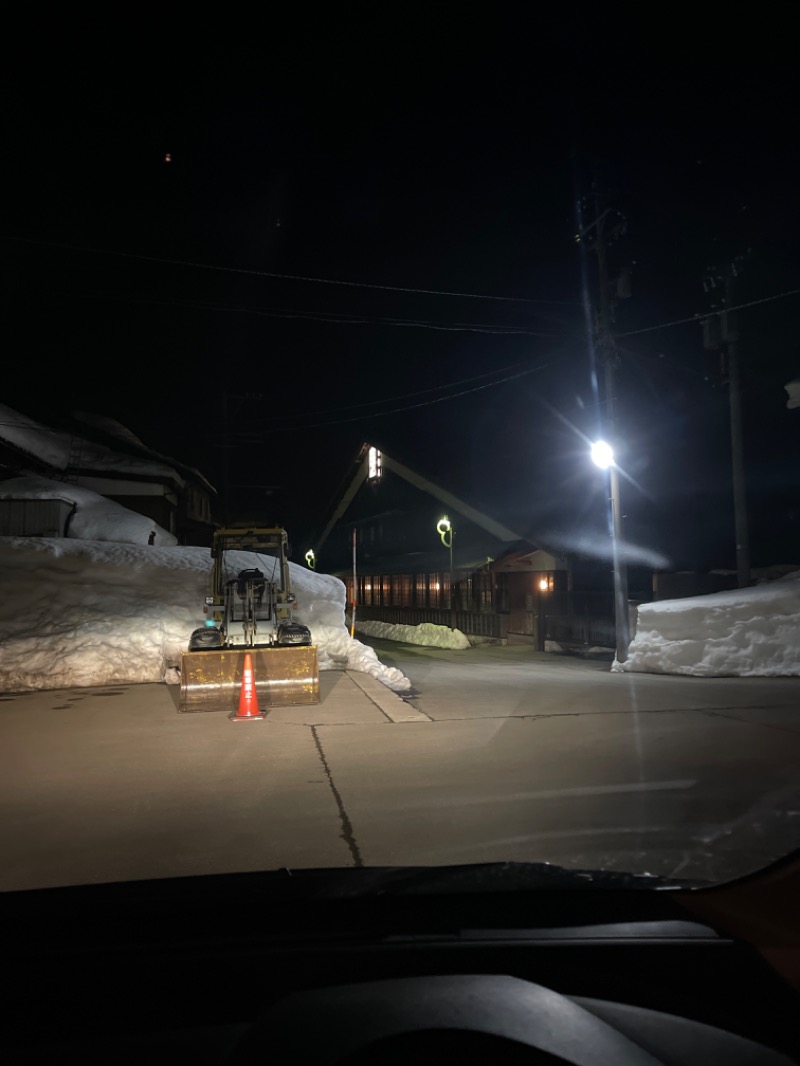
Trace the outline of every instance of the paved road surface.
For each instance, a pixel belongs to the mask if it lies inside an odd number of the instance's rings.
[[[376,649],[383,663],[400,668],[411,680],[419,694],[413,704],[436,720],[559,714],[702,711],[793,729],[800,727],[800,679],[758,678],[700,678],[645,674],[611,673],[608,663],[536,652],[526,646],[486,646],[461,652],[403,644],[372,638],[360,638]]]
[[[482,648],[460,653],[377,643],[381,656],[409,674],[419,695],[405,703],[362,675],[323,672],[320,706],[272,711],[265,722],[230,723],[224,713],[178,715],[176,690],[157,684],[0,697],[0,889],[280,867],[462,863],[497,860],[548,861],[572,867],[601,867],[716,879],[746,871],[800,844],[800,681],[710,680],[609,674],[605,664],[538,656],[526,648]]]

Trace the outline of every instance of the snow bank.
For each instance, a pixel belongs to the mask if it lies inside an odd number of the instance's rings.
[[[661,601],[639,606],[635,637],[624,665],[614,661],[611,670],[711,676],[800,676],[800,570],[772,583],[685,599]]]
[[[373,649],[350,637],[346,628],[324,627],[316,630],[312,626],[312,633],[320,651],[320,669],[335,667],[355,670],[369,674],[397,693],[411,691],[411,683],[400,670],[383,665]]]
[[[179,682],[178,666],[192,630],[203,624],[202,600],[207,592],[212,559],[208,548],[143,546],[120,542],[34,538],[0,538],[0,691],[18,691],[138,682]],[[310,626],[323,669],[346,668],[367,672],[397,692],[408,691],[410,683],[399,670],[382,666],[373,650],[350,638],[344,626],[345,587],[340,580],[290,563],[293,590],[298,600],[296,619]],[[233,552],[228,556],[231,569],[253,567],[253,553]],[[260,554],[258,565],[269,574],[276,563],[273,557]]]
[[[111,541],[147,545],[149,536],[152,531],[156,532],[155,545],[160,546],[176,545],[178,539],[148,518],[133,511],[90,490],[72,484],[34,476],[26,476],[0,482],[0,499],[65,499],[75,504],[77,509],[70,519],[67,533],[68,537],[93,541]]]
[[[367,620],[361,621],[356,619],[356,630],[371,636],[418,645],[460,650],[471,647],[468,639],[461,631],[430,623],[423,623],[415,626],[400,624],[393,624]]]

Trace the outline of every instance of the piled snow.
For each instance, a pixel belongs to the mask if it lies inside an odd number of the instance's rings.
[[[339,668],[355,670],[369,674],[397,693],[408,692],[411,688],[411,682],[400,670],[386,666],[380,662],[375,650],[350,637],[345,626],[316,628],[312,626],[312,634],[320,652],[320,668]],[[298,620],[304,621],[302,614],[298,612]]]
[[[458,650],[462,650],[471,647],[468,639],[461,631],[430,623],[422,623],[416,626],[400,624],[393,624],[367,620],[361,621],[356,619],[356,630],[371,636],[412,644]]]
[[[691,598],[663,601],[639,606],[636,633],[625,664],[614,662],[611,670],[710,676],[800,676],[800,570],[771,583]]]
[[[149,536],[152,531],[156,532],[155,544],[159,546],[177,545],[177,539],[147,517],[137,513],[88,489],[45,478],[26,476],[0,482],[0,499],[61,499],[74,503],[77,509],[68,522],[67,537],[96,541],[110,541],[147,545]]]
[[[212,561],[208,548],[146,546],[105,541],[34,538],[0,538],[0,646],[0,691],[16,691],[154,681],[179,682],[180,653],[186,649],[191,631],[204,623],[202,604],[207,592]],[[396,691],[407,691],[411,685],[401,672],[381,665],[372,649],[350,639],[344,626],[345,587],[340,580],[290,564],[293,589],[298,601],[296,619],[310,626],[318,650],[321,668],[347,668],[367,672]],[[231,569],[253,567],[253,553],[230,552],[228,558]],[[270,556],[260,555],[258,565],[270,575],[277,562]]]

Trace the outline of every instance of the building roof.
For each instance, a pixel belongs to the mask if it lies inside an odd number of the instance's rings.
[[[51,428],[5,405],[0,404],[0,441],[39,468],[47,468],[56,476],[70,470],[88,474],[144,481],[168,482],[182,488],[188,475],[199,480],[211,491],[216,491],[199,472],[149,450],[130,434],[123,444],[121,437],[116,447],[93,440],[91,430],[83,436]],[[134,448],[131,442],[136,442],[141,446]]]
[[[373,446],[366,443],[361,446],[355,461],[355,470],[349,482],[345,482],[342,493],[335,505],[327,523],[317,539],[316,550],[320,550],[332,530],[344,516],[360,489],[368,480],[370,473],[370,452],[378,451],[382,471],[390,471],[417,489],[429,495],[453,513],[460,515],[491,536],[503,543],[511,545],[524,540],[520,535],[492,517],[487,515],[440,486]]]

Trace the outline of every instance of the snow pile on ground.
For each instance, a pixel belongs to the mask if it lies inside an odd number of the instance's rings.
[[[356,630],[367,635],[411,644],[459,650],[470,648],[469,640],[461,631],[430,623],[422,623],[418,625],[393,624],[367,620],[361,621],[356,618]]]
[[[208,548],[143,546],[119,542],[36,538],[0,538],[0,691],[18,691],[138,682],[179,681],[180,653],[186,650],[191,631],[204,623],[203,600],[208,590],[212,560]],[[310,626],[322,668],[347,668],[367,672],[397,692],[409,690],[410,682],[396,669],[384,667],[371,649],[350,638],[344,626],[345,587],[340,580],[289,563],[297,602],[296,619]],[[253,567],[253,553],[231,552],[227,557],[231,569]],[[257,565],[270,576],[277,563],[271,556],[259,555]]]
[[[177,539],[150,519],[100,495],[91,490],[71,484],[40,477],[28,476],[10,479],[0,482],[0,499],[62,499],[76,505],[76,511],[68,520],[67,537],[95,541],[109,541],[147,545],[150,533],[156,531],[155,545],[160,546],[177,545]]]
[[[350,637],[346,627],[326,627],[315,629],[312,625],[312,634],[320,652],[320,668],[341,668],[355,670],[369,674],[397,693],[409,692],[412,686],[408,678],[399,670],[382,664],[373,649]],[[302,615],[298,612],[297,619],[303,621]]]
[[[639,606],[635,637],[624,665],[614,661],[612,670],[708,676],[800,676],[800,570],[771,583],[686,599],[661,601]]]

